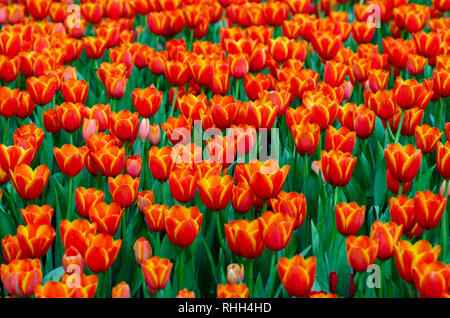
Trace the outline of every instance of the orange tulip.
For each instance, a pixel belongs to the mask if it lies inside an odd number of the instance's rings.
[[[10,295],[19,297],[22,296],[28,297],[33,295],[35,286],[41,284],[43,278],[40,260],[38,259],[24,259],[22,260],[13,260],[9,265],[2,264],[0,270],[1,278],[5,291]]]
[[[327,130],[325,141],[325,147],[326,151],[337,150],[341,151],[345,153],[352,153],[354,149],[356,142],[356,132],[350,131],[349,127],[343,127],[337,130],[333,126],[329,126]]]
[[[409,199],[407,196],[401,195],[398,197],[393,197],[389,199],[389,208],[390,214],[392,221],[400,225],[403,225],[404,232],[409,232],[413,227],[415,223],[414,212],[414,199]]]
[[[177,295],[176,298],[195,298],[195,293],[193,291],[189,291],[186,289],[182,289],[184,290],[180,290]]]
[[[41,258],[47,253],[50,248],[56,234],[54,228],[47,224],[41,225],[33,224],[29,224],[25,226],[20,225],[17,229],[17,237],[19,244],[24,256],[28,258]]]
[[[217,287],[217,298],[248,298],[249,293],[249,289],[247,288],[246,284],[231,284],[229,283],[224,285],[220,283]]]
[[[350,265],[354,271],[360,272],[364,272],[370,264],[374,264],[375,263],[378,251],[378,242],[373,240],[366,236],[359,236],[357,237],[352,235],[347,238],[346,243],[347,258]]]
[[[81,104],[76,104],[69,102],[62,103],[64,104],[54,106],[60,124],[62,129],[70,133],[74,132],[81,127],[83,118],[81,112]]]
[[[11,117],[16,115],[19,107],[20,106],[18,96],[19,98],[20,90],[16,89],[11,90],[11,89],[5,86],[1,86],[0,89],[0,96],[2,99],[0,103],[0,115],[7,118]]]
[[[439,174],[445,179],[450,179],[450,159],[449,161],[450,155],[450,142],[448,141],[444,144],[438,141],[437,146],[436,159],[437,167]]]
[[[260,228],[262,232],[264,244],[269,250],[274,251],[278,251],[284,249],[290,241],[294,227],[294,219],[287,215],[282,213],[274,213],[270,211],[266,211],[261,218],[258,219],[260,223]]]
[[[436,149],[438,142],[444,133],[439,131],[439,128],[435,127],[431,127],[426,124],[421,125],[415,128],[415,138],[417,147],[424,153],[431,153]]]
[[[52,100],[55,94],[58,89],[58,80],[56,77],[52,77],[44,75],[37,78],[33,76],[32,77],[28,77],[26,82],[27,88],[31,98],[34,103],[43,106],[49,104]]]
[[[194,197],[196,192],[198,176],[196,172],[193,168],[187,166],[185,167],[176,168],[170,172],[169,181],[169,185],[170,191],[175,200],[181,203],[190,202]]]
[[[65,273],[70,274],[74,273],[79,274],[83,272],[84,272],[85,267],[85,263],[83,258],[80,252],[74,247],[71,247],[65,251],[63,255],[62,261],[62,265],[64,269]]]
[[[90,207],[89,211],[89,217],[91,221],[97,223],[97,231],[100,233],[104,233],[109,234],[112,236],[116,234],[119,228],[122,217],[124,212],[124,208],[121,208],[119,204],[114,202],[109,205],[102,201],[99,201]]]
[[[309,293],[314,283],[316,274],[316,259],[313,255],[305,260],[301,254],[297,254],[291,259],[284,257],[280,258],[277,266],[280,279],[285,290],[288,292],[289,296],[302,297]]]
[[[0,165],[5,171],[14,170],[17,165],[24,164],[29,165],[35,159],[36,150],[33,146],[26,149],[20,146],[6,146],[0,143]]]
[[[126,158],[125,169],[125,173],[129,175],[133,178],[137,178],[141,175],[142,169],[142,157],[139,155],[134,155]]]
[[[418,83],[415,79],[408,79],[404,81],[399,77],[397,77],[395,84],[394,92],[396,104],[403,109],[408,109],[416,107],[423,95],[424,89],[422,85]]]
[[[15,167],[14,171],[10,170],[10,174],[14,187],[22,199],[27,200],[34,200],[40,196],[44,189],[47,184],[50,175],[50,171],[46,165],[40,165],[34,170],[29,166],[25,164],[20,164]]]
[[[136,200],[137,194],[139,189],[139,185],[140,179],[138,178],[133,179],[130,175],[126,174],[122,174],[115,177],[116,178],[110,177],[108,178],[108,182],[113,201],[118,203],[122,207],[128,207],[132,205]]]
[[[419,170],[422,160],[422,154],[421,150],[415,148],[414,146],[410,145],[403,146],[397,143],[395,144],[389,144],[385,150],[385,157],[387,168],[392,176],[395,180],[401,183],[408,182],[412,181],[417,174]]]
[[[85,158],[87,154],[88,148],[85,146],[78,148],[70,144],[65,144],[60,148],[54,147],[53,150],[57,163],[62,173],[70,177],[73,177],[77,175],[81,172],[85,165]]]
[[[165,223],[164,218],[169,209],[167,205],[153,204],[154,205],[149,205],[145,207],[143,211],[145,218],[146,223],[150,230],[154,231],[155,232],[160,232],[164,230],[165,228]]]
[[[414,284],[419,292],[419,297],[424,298],[449,298],[450,278],[450,266],[442,262],[435,262],[437,261],[429,263],[423,262],[416,265],[413,269]]]
[[[183,248],[191,245],[197,236],[200,230],[202,224],[203,216],[196,207],[187,208],[183,206],[172,206],[164,215],[165,231],[171,243]]]
[[[177,60],[170,61],[165,61],[164,66],[164,71],[165,77],[169,84],[173,86],[184,86],[189,79],[190,75],[190,71],[188,67],[188,64]]]
[[[277,160],[270,159],[263,163],[259,161],[252,162],[247,165],[249,170],[249,175],[251,175],[250,185],[254,193],[259,197],[264,200],[276,197],[281,190],[287,177],[290,167],[288,164],[280,168]]]
[[[341,187],[347,185],[350,181],[357,158],[348,153],[344,153],[341,151],[332,150],[328,152],[322,151],[321,156],[321,169],[324,177],[327,182],[334,186],[339,186]]]
[[[314,49],[321,58],[326,60],[330,60],[334,59],[337,53],[341,46],[341,36],[337,36],[329,32],[318,31],[313,34],[312,40],[312,44]]]
[[[24,257],[17,238],[17,235],[14,236],[8,235],[4,237],[6,238],[1,239],[3,258],[7,264],[11,263],[13,260],[18,259],[23,259]]]
[[[30,224],[43,225],[45,224],[50,225],[51,223],[52,216],[54,212],[54,209],[49,205],[38,206],[36,205],[31,205],[24,208],[26,209],[21,209],[21,213],[26,225]]]
[[[73,298],[94,298],[98,284],[98,275],[90,275],[88,276],[83,273],[79,274],[74,273],[70,275],[64,274],[61,279],[61,282],[67,285],[69,288],[74,290]]]
[[[148,291],[152,294],[155,295],[158,290],[164,289],[167,285],[169,281],[173,265],[169,260],[165,258],[161,258],[157,256],[154,256],[142,262],[141,266]]]
[[[90,270],[96,273],[104,272],[110,268],[114,262],[119,252],[122,242],[121,238],[115,241],[114,242],[114,238],[107,234],[101,233],[96,235],[92,234],[88,234],[85,239],[87,244],[87,248],[84,253],[84,257],[87,265]]]
[[[263,234],[258,220],[248,221],[250,220],[236,220],[224,225],[226,238],[227,242],[232,253],[236,255],[251,259],[257,258],[263,253],[264,249]]]
[[[75,189],[75,203],[76,209],[80,215],[85,218],[89,217],[89,209],[94,205],[99,202],[103,201],[105,196],[103,191],[92,188],[87,189],[83,187]]]
[[[130,298],[130,286],[125,282],[123,281],[119,283],[119,284],[112,288],[112,298]]]
[[[170,173],[174,165],[172,157],[172,147],[166,146],[159,149],[159,148],[153,145],[148,153],[148,159],[149,167],[153,177],[160,182],[165,181],[169,179]]]
[[[153,117],[158,111],[162,101],[163,97],[163,93],[156,90],[153,85],[148,87],[143,90],[137,87],[132,93],[132,100],[133,104],[141,117],[148,118]]]
[[[441,247],[437,244],[434,248],[427,240],[422,240],[418,241],[413,244],[405,240],[402,240],[397,243],[395,250],[395,257],[397,270],[400,276],[404,281],[409,282],[413,282],[413,268],[422,263],[429,263],[437,261],[439,257],[441,251]]]
[[[138,208],[141,213],[143,213],[146,207],[151,206],[154,204],[154,191],[152,190],[145,190],[143,191],[138,193],[137,196],[137,202]]]
[[[152,255],[152,249],[150,244],[145,238],[141,237],[135,241],[133,248],[135,252],[135,258],[137,265],[141,265],[143,261],[150,258]]]
[[[335,206],[335,215],[336,225],[338,230],[340,234],[345,236],[354,235],[359,231],[364,221],[365,211],[365,206],[360,207],[356,202],[346,203],[347,202],[342,202]]]
[[[49,281],[43,285],[39,285],[35,286],[34,290],[36,299],[37,298],[72,298],[74,292],[73,288],[71,291],[67,286],[67,285],[58,281]]]
[[[84,255],[85,250],[87,249],[88,243],[85,238],[90,234],[96,234],[97,224],[95,223],[91,224],[88,220],[82,219],[77,219],[72,222],[63,219],[60,223],[60,227],[61,239],[63,243],[64,248],[67,250],[73,247],[77,250]]]
[[[312,156],[317,149],[319,143],[320,133],[320,128],[319,124],[306,122],[298,125],[292,125],[291,129],[296,149],[300,156],[306,156],[304,155]]]
[[[66,102],[79,103],[85,103],[87,98],[89,87],[89,83],[83,80],[74,80],[72,79],[62,83],[61,91]]]
[[[110,133],[116,137],[123,142],[128,144],[130,146],[135,142],[138,136],[139,126],[139,113],[132,113],[127,110],[122,110],[117,113],[113,112],[110,113]]]
[[[110,177],[114,177],[122,173],[125,163],[125,148],[120,148],[115,145],[110,145],[90,153],[101,175]]]
[[[240,182],[235,186],[233,186],[231,200],[233,208],[236,212],[244,214],[250,211],[254,204],[255,199],[255,195],[251,189],[248,183],[244,182]]]
[[[431,191],[427,190],[422,192],[416,192],[414,203],[414,218],[420,226],[421,228],[429,230],[435,228],[440,222],[446,206],[447,200],[443,198],[440,194],[433,194]]]
[[[208,177],[200,178],[197,183],[200,197],[202,201],[209,210],[216,211],[220,211],[226,208],[231,199],[232,195],[233,181],[232,177],[228,175],[222,177],[219,175],[212,175]]]
[[[379,259],[384,260],[391,258],[394,254],[396,245],[402,234],[403,230],[403,225],[398,225],[393,222],[383,223],[378,220],[372,224],[370,235],[370,238],[378,243],[378,249],[377,256]]]

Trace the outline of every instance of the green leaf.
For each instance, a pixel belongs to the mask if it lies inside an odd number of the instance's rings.
[[[42,285],[49,281],[60,281],[61,279],[61,278],[65,272],[63,267],[61,266],[60,266],[49,272],[43,279]]]
[[[14,223],[10,215],[6,214],[4,210],[0,208],[0,235],[2,239],[8,235],[14,235],[16,231],[13,225]]]

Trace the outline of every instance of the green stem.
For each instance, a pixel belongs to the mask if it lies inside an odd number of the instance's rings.
[[[303,187],[302,191],[306,196],[307,186],[307,179],[309,174],[308,163],[308,155],[306,152],[303,157],[304,161],[303,181]]]
[[[221,212],[220,211],[214,212],[212,212],[216,214],[216,225],[219,241],[221,247],[224,253],[226,251],[226,247],[224,243],[221,226],[220,215]]]
[[[178,93],[178,91],[179,87],[177,85],[175,88],[175,92],[172,103],[172,106],[168,117],[173,117],[173,115],[175,111],[175,106]]]
[[[239,79],[235,79],[235,93],[236,99],[239,99],[240,101],[239,89],[240,91],[240,83]]]
[[[449,234],[448,223],[447,211],[448,207],[448,201],[444,210],[444,211],[441,222],[441,238],[442,254],[442,258],[443,262],[447,263],[447,251]],[[445,180],[444,197],[445,198],[447,198],[447,194],[450,181],[450,180]]]
[[[267,210],[267,200],[264,200],[263,204],[262,213],[265,213]]]
[[[252,298],[253,296],[253,266],[254,260],[252,259],[251,258],[248,262],[248,281],[249,297],[247,298]]]
[[[164,182],[162,181],[160,182],[161,188],[161,204],[165,204],[166,203],[165,201]]]
[[[72,205],[73,195],[72,191],[73,185],[73,178],[69,177],[68,194],[68,202],[67,206],[66,219],[68,220],[72,220]]]
[[[184,284],[184,266],[185,252],[185,248],[181,248],[180,254],[179,257],[179,264],[178,268],[179,272],[178,274],[179,278],[179,283],[178,290],[180,290],[183,288]]]
[[[383,262],[380,267],[380,285],[378,289],[378,298],[383,298],[383,288],[385,275],[384,273],[385,271],[384,266],[385,268],[385,263]]]
[[[400,182],[399,190],[397,196],[398,197],[402,194],[403,186],[402,182],[401,184]]]
[[[399,124],[397,130],[395,139],[394,143],[398,143],[402,127],[403,123],[404,117],[405,112],[402,109],[402,112]]]
[[[160,232],[156,232],[155,234],[157,235],[155,235],[156,241],[156,255],[159,256],[160,254],[160,249],[161,243],[160,236]]]
[[[3,144],[6,145],[9,143],[7,141],[8,137],[8,129],[9,117],[5,117],[4,136],[3,134]]]
[[[125,240],[126,230],[127,216],[128,208],[125,208],[123,215],[122,214],[121,227],[122,239]]]

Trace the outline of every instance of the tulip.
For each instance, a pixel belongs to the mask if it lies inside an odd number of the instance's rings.
[[[10,83],[16,80],[19,74],[19,70],[20,60],[18,57],[9,58],[5,56],[1,55],[3,56],[0,56],[0,79],[6,83]]]
[[[143,261],[141,265],[146,285],[148,290],[151,294],[155,295],[158,290],[164,289],[167,285],[169,281],[173,265],[169,260],[165,258],[161,258],[157,256],[152,257]]]
[[[150,244],[145,238],[141,237],[135,241],[133,248],[135,252],[135,259],[137,264],[141,266],[142,262],[152,257],[152,249]]]
[[[341,85],[343,82],[347,74],[349,69],[347,65],[334,61],[328,61],[325,63],[324,74],[324,78],[325,82],[333,87],[337,87]]]
[[[416,265],[413,269],[414,284],[419,292],[419,297],[424,298],[435,298],[448,297],[448,291],[450,284],[450,266],[442,262],[435,262],[437,261],[429,263],[423,262]]]
[[[180,290],[177,295],[176,298],[195,298],[195,293],[193,291],[189,291],[186,289],[182,289],[184,290]]]
[[[249,58],[247,55],[237,54],[230,54],[228,57],[229,62],[230,66],[230,72],[231,76],[237,80],[244,78],[247,73],[249,69]]]
[[[326,151],[337,150],[341,151],[345,153],[352,153],[356,143],[356,132],[352,132],[348,127],[343,127],[337,130],[333,126],[329,126],[327,130],[325,141],[325,147]]]
[[[103,201],[99,201],[90,207],[89,211],[89,217],[91,221],[97,223],[97,229],[99,233],[104,233],[109,234],[112,236],[116,234],[119,227],[124,212],[124,208],[121,209],[121,206],[117,203],[107,204]]]
[[[315,123],[300,123],[302,124],[292,126],[291,131],[293,136],[296,149],[300,156],[304,156],[306,155],[310,156],[314,154],[317,148],[319,143],[320,133],[320,126]]]
[[[450,165],[450,160],[448,160],[450,157],[450,143],[448,140],[444,145],[441,141],[437,143],[436,162],[438,171],[441,176],[445,179],[450,179],[450,171],[449,173]]]
[[[182,114],[177,118],[171,117],[167,118],[167,122],[161,124],[161,128],[165,131],[168,138],[170,142],[174,145],[178,143],[185,144],[189,143],[191,139],[192,121],[191,119],[187,119]]]
[[[0,270],[1,278],[5,291],[10,295],[19,297],[22,296],[28,297],[33,295],[35,286],[41,284],[43,278],[40,260],[38,259],[25,259],[21,260],[14,260],[10,263],[8,265],[2,264]]]
[[[143,90],[136,88],[132,93],[132,100],[133,104],[141,117],[148,118],[153,117],[158,111],[162,101],[163,96],[162,92],[156,90],[153,85],[150,87],[148,87]]]
[[[65,131],[72,133],[79,129],[82,125],[83,118],[81,112],[81,107],[80,109],[81,104],[75,104],[70,102],[66,102],[60,105],[56,105],[55,108],[59,123],[61,124],[61,128]]]
[[[408,109],[416,107],[423,95],[423,86],[413,79],[409,79],[404,82],[399,76],[396,80],[395,85],[394,92],[396,104],[403,109]]]
[[[36,299],[37,298],[72,298],[72,297],[74,290],[69,290],[69,289],[66,284],[56,281],[49,281],[43,285],[37,285],[34,290]]]
[[[33,224],[29,224],[25,226],[20,225],[17,229],[17,237],[19,244],[24,256],[27,258],[41,258],[47,253],[50,248],[56,234],[54,228],[47,224],[41,225]]]
[[[443,134],[437,127],[431,127],[426,124],[421,125],[415,128],[415,138],[417,147],[424,153],[429,153],[433,152],[436,148],[439,141]]]
[[[433,248],[429,242],[424,240],[417,241],[413,244],[405,240],[402,240],[397,243],[395,250],[395,257],[397,270],[400,276],[404,281],[409,282],[413,282],[413,270],[418,264],[423,263],[429,263],[437,261],[439,257],[442,248],[438,245]]]
[[[200,230],[202,224],[203,216],[196,207],[187,208],[183,206],[172,206],[164,215],[164,224],[166,233],[171,243],[183,248],[191,245],[197,236]]]
[[[411,145],[402,146],[396,143],[394,144],[389,144],[385,150],[385,157],[387,168],[394,179],[401,183],[408,182],[412,181],[417,174],[419,170],[422,160],[422,155],[421,150],[417,149]]]
[[[174,164],[172,157],[172,147],[166,146],[160,149],[153,145],[148,153],[148,159],[149,167],[153,177],[160,182],[168,180],[172,169]]]
[[[190,202],[194,197],[196,192],[198,176],[194,169],[187,166],[183,168],[176,168],[170,172],[169,181],[169,185],[170,191],[175,200],[181,203]]]
[[[64,269],[65,273],[70,274],[74,274],[72,273],[78,274],[83,273],[85,268],[85,263],[83,258],[80,252],[74,247],[69,247],[71,248],[67,249],[63,255],[62,261],[62,265]]]
[[[220,211],[226,208],[232,197],[233,179],[228,174],[223,177],[219,175],[212,175],[208,177],[202,178],[197,181],[199,192],[200,198],[207,208],[213,211]]]
[[[110,115],[110,132],[119,139],[130,146],[134,143],[138,136],[139,124],[139,115],[136,111],[134,114],[126,110],[122,110],[117,113],[111,112]]]
[[[110,145],[90,153],[101,175],[110,177],[114,177],[120,175],[124,167],[125,163],[125,148],[120,148],[115,145]]]
[[[244,267],[241,263],[241,265],[235,263],[227,266],[227,276],[226,274],[228,284],[238,284],[244,281]]]
[[[29,165],[31,164],[35,157],[36,151],[35,147],[30,147],[26,149],[20,146],[6,146],[0,143],[0,165],[5,171],[14,170],[17,166],[22,164]]]
[[[420,226],[421,228],[429,230],[435,228],[440,222],[446,206],[447,200],[438,194],[433,194],[431,191],[427,190],[422,192],[416,192],[414,200],[414,218]]]
[[[357,203],[353,202],[350,203],[342,202],[335,206],[335,214],[336,226],[340,234],[346,236],[352,235],[356,235],[360,229],[364,221],[365,211],[365,206],[359,207]]]
[[[164,66],[164,71],[165,77],[169,84],[173,86],[177,86],[177,87],[185,85],[189,79],[190,75],[190,71],[188,67],[188,64],[180,61],[173,60],[171,61],[165,61]]]
[[[142,157],[139,155],[134,155],[127,158],[126,157],[125,168],[125,173],[130,175],[133,178],[137,178],[141,175],[142,167]]]
[[[450,96],[450,72],[445,70],[440,71],[438,70],[434,70],[433,73],[433,83],[434,81],[433,87],[436,93],[443,97],[447,97]]]
[[[377,258],[384,260],[391,258],[394,254],[395,250],[395,246],[400,238],[403,231],[403,225],[398,225],[393,222],[383,223],[377,220],[372,225],[370,233],[370,238],[378,243],[378,247]]]
[[[24,257],[17,238],[17,235],[14,236],[8,235],[4,237],[6,238],[1,239],[3,258],[7,264],[11,263],[13,260],[18,259],[23,259]]]
[[[410,231],[413,227],[415,222],[414,213],[414,199],[409,199],[407,196],[401,195],[398,197],[393,197],[389,199],[389,209],[392,221],[398,224],[403,226],[404,231],[406,232]]]
[[[352,235],[347,237],[346,244],[347,258],[349,263],[353,270],[358,272],[362,272],[366,271],[368,266],[375,263],[378,251],[378,242],[373,240],[366,236],[359,236],[357,237]]]
[[[255,162],[248,163],[249,174],[252,176],[250,181],[250,185],[254,193],[259,197],[264,200],[276,197],[281,190],[287,177],[290,168],[288,164],[280,168],[277,161],[273,159],[269,159],[269,160],[263,163],[259,161]]]
[[[118,203],[122,207],[128,207],[132,205],[136,200],[137,194],[138,192],[140,179],[138,178],[133,179],[130,175],[126,174],[122,174],[115,177],[108,177],[108,182],[113,201]]]
[[[375,127],[375,113],[370,110],[369,108],[365,107],[360,107],[355,111],[354,125],[355,131],[358,138],[365,139],[371,136]]]
[[[160,232],[164,230],[165,228],[165,223],[164,219],[165,215],[168,211],[168,206],[166,205],[153,204],[146,207],[145,207],[143,212],[144,214],[146,223],[150,230],[154,231],[155,232]]]
[[[62,173],[70,177],[73,177],[77,175],[81,172],[85,165],[85,159],[88,149],[86,146],[79,148],[76,147],[71,144],[65,144],[60,148],[54,147],[53,150],[57,163]]]
[[[61,238],[64,248],[67,250],[73,247],[79,251],[83,256],[88,244],[86,237],[90,234],[96,234],[97,224],[95,223],[91,224],[88,220],[82,219],[77,219],[72,222],[65,220],[60,221],[60,228]]]
[[[38,205],[30,205],[25,208],[20,210],[26,225],[30,224],[43,225],[45,224],[50,225],[54,210],[50,205],[36,206]]]
[[[250,211],[254,204],[255,199],[255,195],[251,189],[248,183],[244,182],[240,182],[235,186],[233,186],[231,200],[233,208],[236,212],[244,214]]]
[[[66,102],[79,103],[80,103],[84,104],[87,98],[89,87],[89,83],[85,83],[87,82],[83,80],[69,80],[65,82],[64,82],[61,87],[61,91]]]
[[[95,204],[104,200],[104,194],[101,190],[97,190],[93,188],[87,189],[83,187],[75,189],[75,204],[77,212],[83,217],[86,218],[89,216],[89,209]]]
[[[341,46],[341,36],[337,36],[328,32],[318,31],[314,33],[312,39],[312,44],[314,49],[321,58],[327,60],[333,60],[336,55],[338,51]]]
[[[11,117],[16,115],[19,107],[20,106],[18,96],[19,98],[20,91],[17,89],[12,90],[5,86],[1,86],[0,89],[0,98],[1,96],[2,100],[0,103],[0,115],[7,118]]]
[[[292,258],[282,257],[278,262],[277,266],[280,279],[284,288],[290,296],[301,297],[309,293],[315,281],[316,269],[316,259],[313,255],[305,260],[300,253]]]
[[[258,220],[249,221],[247,220],[236,220],[224,225],[227,242],[232,253],[236,255],[251,259],[259,257],[264,250],[263,234]]]
[[[289,242],[293,232],[294,228],[294,219],[287,215],[282,213],[274,213],[270,211],[266,211],[261,218],[258,219],[260,223],[260,227],[262,232],[264,244],[269,250],[273,251],[277,251],[281,250],[285,248]]]
[[[110,268],[114,262],[119,252],[122,242],[121,238],[115,241],[114,242],[114,238],[107,234],[101,233],[96,235],[92,234],[88,234],[86,238],[85,238],[87,245],[86,251],[84,253],[84,257],[87,265],[90,270],[96,273],[100,273],[104,272]]]
[[[59,121],[56,111],[52,109],[47,109],[43,114],[43,123],[46,131],[53,134],[57,134],[61,131],[62,127],[60,122]]]
[[[248,298],[249,294],[249,290],[246,285],[247,284],[231,284],[229,283],[224,285],[220,283],[217,287],[217,298]]]
[[[323,175],[328,183],[334,186],[342,187],[349,183],[352,176],[353,169],[357,158],[348,153],[344,153],[341,151],[332,150],[328,152],[322,151],[321,156],[321,167]]]
[[[61,279],[61,282],[67,285],[70,289],[74,290],[73,298],[93,298],[96,292],[98,284],[98,275],[90,275],[88,276],[83,273],[79,274],[74,273],[70,275],[64,274]]]
[[[40,196],[44,189],[47,184],[50,175],[50,171],[46,165],[40,165],[34,170],[29,166],[25,164],[20,164],[15,167],[14,171],[10,170],[10,175],[15,189],[22,199],[27,200],[35,200]]]
[[[151,206],[154,204],[154,191],[152,190],[144,190],[146,191],[139,192],[137,195],[137,203],[140,213],[143,213],[146,207]]]
[[[112,298],[130,298],[130,286],[125,282],[123,281],[119,283],[119,284],[112,288]]]

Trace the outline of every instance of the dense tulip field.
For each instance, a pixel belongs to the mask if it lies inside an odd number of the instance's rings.
[[[0,0],[0,179],[1,297],[72,298],[170,298],[217,297],[221,298],[450,297],[450,212],[446,201],[450,190],[450,0],[267,0]]]

